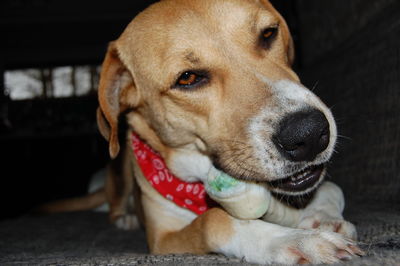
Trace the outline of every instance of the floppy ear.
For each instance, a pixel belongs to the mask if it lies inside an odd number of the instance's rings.
[[[110,136],[110,126],[106,120],[102,111],[100,107],[98,107],[96,111],[97,124],[100,132],[103,137],[107,140],[109,140]]]
[[[136,89],[132,78],[129,72],[121,60],[115,42],[110,42],[107,53],[103,62],[100,78],[98,93],[100,107],[97,111],[97,121],[101,133],[109,142],[109,151],[111,158],[115,158],[117,155],[120,149],[118,138],[118,121],[120,114],[130,107],[126,103],[122,104],[122,97],[135,98],[130,94],[136,94]]]

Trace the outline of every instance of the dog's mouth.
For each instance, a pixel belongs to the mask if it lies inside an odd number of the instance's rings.
[[[316,165],[310,166],[289,176],[285,178],[268,182],[271,187],[275,192],[282,193],[288,192],[291,193],[307,192],[311,189],[316,187],[317,183],[322,179],[325,168],[325,164]]]

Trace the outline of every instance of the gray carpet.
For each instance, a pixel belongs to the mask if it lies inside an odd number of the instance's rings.
[[[230,259],[220,255],[195,256],[191,255],[177,255],[159,256],[149,255],[146,245],[144,230],[130,231],[118,230],[108,223],[106,213],[82,212],[80,213],[68,213],[45,216],[27,216],[16,219],[0,222],[0,265],[30,265],[34,264],[73,265],[117,265],[126,264],[135,265],[139,264],[144,265],[251,265],[238,259]],[[367,256],[345,263],[347,265],[400,265],[400,210],[399,206],[361,204],[351,203],[344,213],[348,219],[357,225],[362,248],[367,252]]]

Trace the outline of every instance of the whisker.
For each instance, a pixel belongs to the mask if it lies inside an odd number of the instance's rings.
[[[312,92],[314,92],[314,91],[318,85],[319,84],[319,80],[317,80],[311,89]]]
[[[337,137],[340,138],[348,140],[354,140],[352,138],[347,136],[338,134]]]
[[[329,106],[329,109],[332,110],[337,106],[337,104],[333,104]]]
[[[261,176],[264,174],[257,172],[259,171],[254,170],[254,168],[244,162],[250,160],[255,160],[255,159],[251,153],[247,152],[242,152],[244,151],[248,151],[248,150],[235,147],[238,149],[227,149],[222,151],[222,154],[227,153],[230,155],[226,157],[224,164],[224,166],[230,169],[235,175],[235,177],[250,180],[250,179],[254,179],[253,176]]]

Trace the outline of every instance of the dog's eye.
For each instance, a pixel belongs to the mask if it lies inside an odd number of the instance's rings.
[[[207,80],[207,78],[206,74],[203,74],[192,71],[184,71],[179,77],[176,82],[175,87],[180,88],[191,88],[197,86],[201,84],[205,81]]]
[[[180,76],[178,80],[177,85],[184,86],[189,86],[195,83],[198,78],[198,75],[192,72],[185,72]]]
[[[275,38],[277,34],[278,28],[279,27],[275,26],[273,27],[269,27],[265,29],[261,32],[260,41],[261,46],[266,49],[269,48],[272,42]]]

